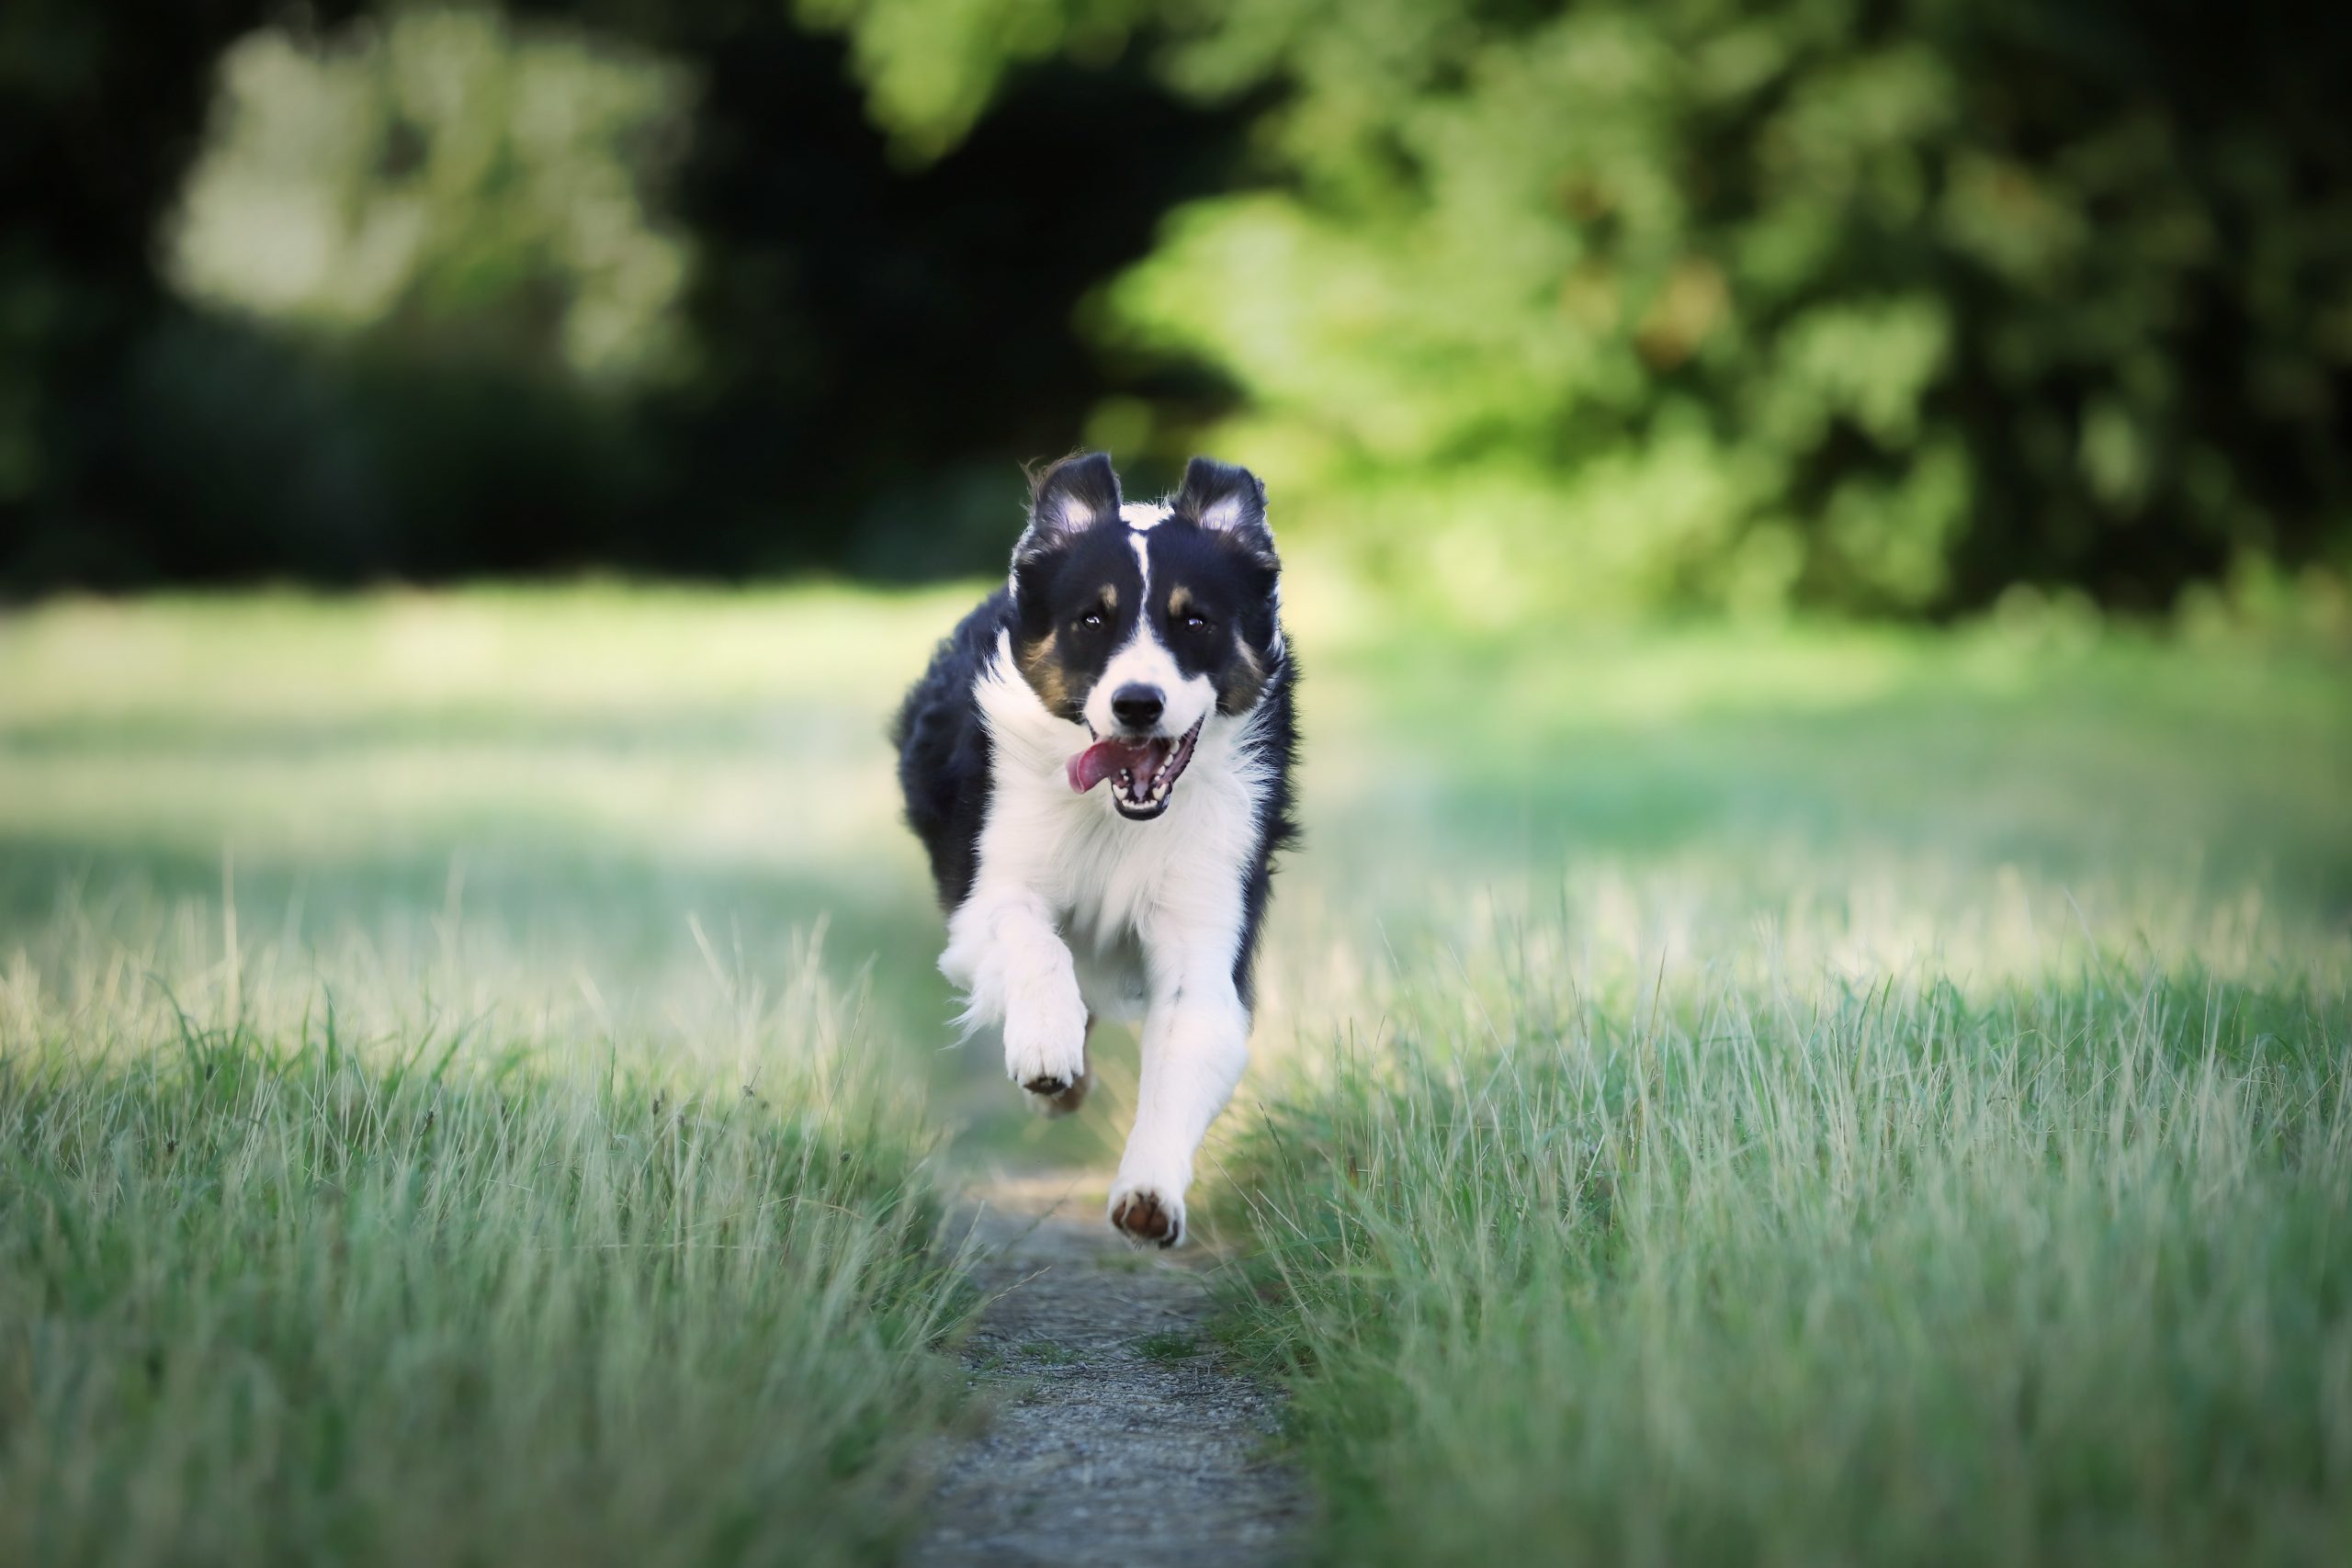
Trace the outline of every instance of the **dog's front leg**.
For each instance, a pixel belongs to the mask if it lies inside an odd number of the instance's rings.
[[[1087,1016],[1071,954],[1041,898],[1022,894],[975,897],[950,918],[950,942],[940,961],[941,971],[967,994],[962,1023],[967,1033],[992,1025],[1001,1025],[1008,1077],[1046,1102],[1067,1095],[1084,1079]]]
[[[1228,1100],[1246,1066],[1250,1015],[1233,986],[1230,954],[1209,951],[1185,953],[1162,975],[1156,974],[1142,1043],[1141,1073],[1136,1114],[1111,1193],[1109,1213],[1112,1224],[1133,1237],[1171,1247],[1185,1235],[1185,1193],[1192,1179],[1194,1156],[1211,1123]]]

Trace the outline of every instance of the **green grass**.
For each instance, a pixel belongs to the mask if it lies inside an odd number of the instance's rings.
[[[546,596],[60,605],[0,626],[0,1561],[20,1563],[885,1562],[919,1519],[926,1443],[958,1411],[960,1378],[938,1348],[967,1304],[939,1228],[941,1182],[908,1030],[926,913],[915,886],[854,869],[888,836],[888,807],[829,788],[837,767],[876,747],[870,691],[771,672],[768,659],[888,620],[881,607],[808,593],[777,624],[715,604],[596,591]]]
[[[1141,1357],[1161,1365],[1180,1364],[1202,1355],[1202,1346],[1192,1334],[1181,1330],[1163,1330],[1137,1338],[1133,1347]]]
[[[1381,660],[1369,770],[1415,789],[1365,805],[1384,823],[1364,882],[1419,877],[1430,895],[1418,916],[1384,915],[1380,946],[1326,938],[1302,1012],[1311,1022],[1230,1131],[1220,1220],[1250,1254],[1228,1292],[1228,1332],[1295,1393],[1292,1438],[1327,1498],[1322,1562],[2339,1562],[2352,1557],[2352,695],[2342,666],[2220,657],[2128,641],[2047,650],[1979,633],[1945,641],[1689,638],[1604,660],[1500,648]],[[1430,840],[1457,870],[1429,875]]]
[[[1735,937],[1720,959],[1654,974],[1571,961],[1540,931],[1419,998],[1394,998],[1385,1032],[1295,1066],[1297,1081],[1249,1133],[1229,1173],[1260,1252],[1232,1301],[1248,1348],[1295,1377],[1298,1437],[1333,1502],[1330,1562],[2344,1562],[2352,1535],[2352,974],[2340,940],[2221,971],[2121,943],[2102,960],[2075,942],[2035,980],[1971,983],[1971,966],[1932,963],[1846,975],[1763,956],[1745,974]]]
[[[493,1005],[400,1008],[347,973],[304,987],[202,964],[170,942],[128,951],[93,927],[62,921],[54,944],[20,951],[0,991],[0,1562],[35,1563],[884,1562],[912,1520],[921,1441],[956,1409],[952,1380],[932,1348],[962,1309],[911,1111],[864,1073],[815,1049],[808,1014],[839,1010],[818,992],[734,1021],[765,1047],[755,1077],[693,1051],[693,1029],[663,1045],[599,1038],[577,1013],[514,1021]],[[241,950],[266,964],[295,962],[282,950]]]
[[[1287,592],[1306,673],[1306,846],[1282,876],[1261,964],[1258,1064],[1202,1161],[1216,1226],[1245,1252],[1218,1337],[1295,1384],[1296,1450],[1327,1493],[1323,1561],[2340,1560],[2352,1487],[2346,987],[2352,954],[2352,678],[2327,656],[1992,627],[1949,635],[1795,627],[1431,637],[1306,572]],[[1132,1044],[1098,1031],[1108,1061],[1086,1116],[1028,1119],[984,1050],[948,1051],[936,919],[879,736],[890,705],[967,596],[589,589],[57,605],[0,623],[0,1560],[870,1561],[917,1522],[919,1457],[956,1402],[934,1349],[962,1300],[933,1227],[946,1161],[1100,1159],[1126,1119]]]

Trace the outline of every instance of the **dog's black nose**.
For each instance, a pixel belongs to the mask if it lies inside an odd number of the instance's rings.
[[[1132,730],[1147,729],[1158,723],[1165,705],[1162,694],[1158,687],[1138,683],[1130,683],[1120,688],[1112,696],[1111,708],[1121,725]]]

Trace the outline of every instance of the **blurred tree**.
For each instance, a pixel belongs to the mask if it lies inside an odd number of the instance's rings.
[[[1077,446],[1091,411],[1111,396],[1144,394],[1180,407],[1216,399],[1218,387],[1190,366],[1125,367],[1093,351],[1078,328],[1080,302],[1148,251],[1168,209],[1231,184],[1243,112],[1191,107],[1148,77],[1136,55],[1116,49],[1027,66],[1012,75],[985,119],[934,160],[909,155],[872,124],[837,41],[808,32],[783,5],[679,6],[662,26],[667,45],[702,66],[700,113],[677,201],[701,255],[687,307],[698,370],[657,404],[667,449],[682,454],[681,502],[729,559],[775,564],[776,518],[794,518],[801,556],[897,579],[999,569],[1023,491],[1017,462]]]
[[[52,6],[7,14],[0,66],[43,86],[18,145],[74,146],[77,180],[62,185],[31,160],[11,162],[13,204],[66,236],[8,273],[11,322],[35,318],[42,340],[0,372],[0,450],[20,459],[0,495],[0,579],[24,586],[290,575],[328,581],[605,566],[729,574],[817,563],[906,577],[984,569],[1001,558],[1023,458],[1069,448],[1095,404],[1121,389],[1075,330],[1077,301],[1146,252],[1162,211],[1225,185],[1236,116],[1186,107],[1118,55],[1041,62],[1004,84],[988,125],[934,160],[906,156],[869,124],[839,42],[797,24],[783,0],[525,0],[503,10],[381,3],[338,25],[303,9],[195,7],[208,26],[141,34],[90,8]],[[74,140],[119,102],[130,106],[107,140]],[[1200,378],[1157,369],[1126,389],[1165,390]]]
[[[1215,439],[1284,473],[1310,526],[1340,531],[1403,581],[1442,581],[1466,603],[1827,604],[1870,611],[1942,613],[1984,604],[2014,581],[2080,586],[2112,603],[2150,608],[2244,558],[2352,567],[2352,139],[2342,131],[2342,85],[2352,78],[2352,14],[2336,6],[2222,10],[2175,0],[1205,0],[1165,6],[1092,0],[827,0],[806,9],[850,30],[876,111],[918,148],[956,133],[1007,62],[1159,17],[1172,33],[1157,62],[1164,79],[1207,103],[1277,91],[1257,128],[1267,179],[1181,212],[1152,258],[1119,283],[1096,320],[1104,343],[1193,358],[1238,385],[1242,410]]]
[[[658,203],[684,148],[693,107],[689,73],[665,58],[573,29],[516,28],[492,11],[401,11],[321,39],[271,28],[244,36],[221,57],[212,134],[171,221],[166,266],[183,297],[320,333],[463,334],[470,348],[611,388],[653,384],[677,372],[684,347],[675,310],[687,274],[687,246]]]
[[[165,267],[182,297],[213,316],[155,333],[135,352],[125,394],[129,483],[144,486],[147,514],[176,516],[180,527],[149,555],[173,575],[286,570],[332,580],[571,567],[612,558],[632,516],[659,502],[660,479],[636,402],[684,372],[687,243],[658,209],[684,146],[693,105],[688,73],[657,55],[561,26],[518,26],[488,10],[394,9],[323,34],[280,26],[248,33],[223,54],[209,145],[166,225]]]
[[[18,533],[0,562],[18,581],[293,571],[333,578],[575,565],[736,572],[817,561],[896,575],[978,568],[999,552],[1012,458],[1106,439],[1165,464],[1211,442],[1281,475],[1290,525],[1485,613],[1602,603],[1953,614],[2032,582],[2148,609],[2246,562],[2352,571],[2352,159],[2336,101],[2352,69],[2352,12],[2275,6],[2243,14],[2161,0],[531,0],[453,17],[384,0],[358,29],[219,0],[100,9],[29,0],[0,20],[11,226],[0,256],[0,513]],[[204,167],[170,226],[214,56],[237,39]],[[152,236],[168,231],[191,309],[157,285]]]
[[[36,578],[107,570],[103,543],[54,521],[96,504],[86,491],[106,460],[112,390],[132,345],[169,307],[153,267],[152,237],[157,216],[172,199],[198,150],[210,94],[209,64],[221,48],[278,8],[268,0],[123,0],[99,7],[78,0],[15,0],[0,13],[0,565]],[[53,525],[34,533],[39,516]]]

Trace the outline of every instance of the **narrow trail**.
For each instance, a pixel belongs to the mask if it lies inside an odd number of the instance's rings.
[[[971,1193],[973,1232],[986,1250],[975,1272],[991,1300],[965,1350],[966,1364],[998,1404],[990,1424],[948,1462],[932,1504],[933,1526],[908,1557],[919,1568],[963,1568],[967,1565],[1214,1564],[1239,1568],[1281,1562],[1306,1508],[1297,1477],[1263,1453],[1280,1410],[1279,1393],[1227,1369],[1204,1330],[1212,1309],[1204,1270],[1214,1258],[1193,1244],[1174,1255],[1135,1250],[1104,1224],[1099,1178],[1060,1173],[991,1181]]]

